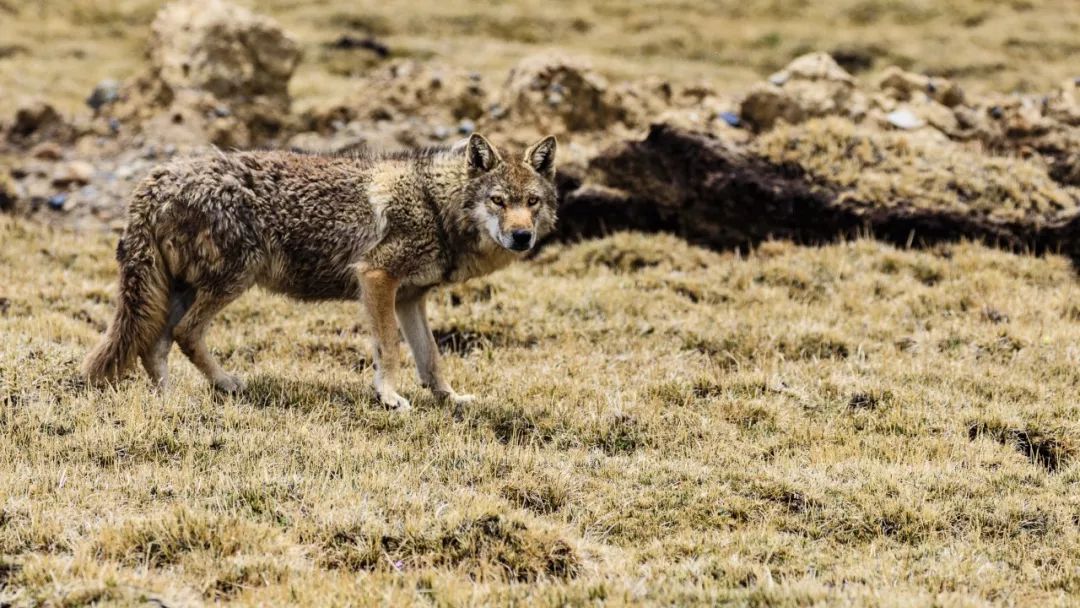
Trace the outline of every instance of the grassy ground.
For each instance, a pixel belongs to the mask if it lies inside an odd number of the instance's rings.
[[[431,59],[482,72],[498,84],[521,56],[544,49],[589,57],[599,70],[617,79],[658,73],[678,81],[704,80],[724,91],[740,91],[801,53],[813,50],[837,51],[851,69],[897,64],[909,69],[950,76],[977,91],[1048,90],[1064,78],[1077,76],[1074,58],[1079,52],[1080,11],[1073,0],[962,0],[948,3],[931,0],[840,0],[826,3],[801,0],[728,0],[708,2],[619,0],[589,3],[566,0],[527,0],[493,3],[481,0],[419,0],[407,3],[370,0],[322,0],[315,2],[263,0],[240,2],[274,16],[303,43],[306,58],[291,85],[300,108],[320,99],[337,99],[350,88],[349,73],[364,65],[363,54],[329,51],[323,46],[345,33],[373,33],[387,42],[396,56]],[[68,111],[79,108],[94,85],[104,77],[125,78],[142,69],[145,36],[161,0],[0,0],[0,21],[5,27],[0,49],[0,99],[14,99],[33,93],[42,94]]]
[[[538,260],[437,295],[432,311],[455,386],[483,397],[460,411],[436,405],[411,382],[404,387],[417,409],[404,417],[375,407],[362,326],[354,304],[303,305],[254,291],[227,310],[211,332],[210,344],[251,386],[239,397],[215,397],[180,354],[172,358],[175,389],[159,397],[138,377],[103,392],[80,387],[75,365],[109,319],[115,268],[112,237],[72,235],[5,218],[0,221],[0,554],[0,600],[21,604],[137,603],[151,597],[172,606],[224,599],[250,604],[547,604],[734,601],[754,605],[803,605],[826,602],[878,605],[1067,604],[1080,589],[1080,504],[1076,500],[1080,316],[1074,270],[1060,257],[1033,258],[962,244],[927,252],[902,251],[867,240],[812,249],[771,242],[745,258],[692,249],[671,238],[625,235],[544,251]]]

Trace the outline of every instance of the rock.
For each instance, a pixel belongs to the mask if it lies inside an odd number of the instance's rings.
[[[722,112],[717,116],[729,126],[737,128],[742,124],[738,115],[732,112]]]
[[[464,135],[468,135],[476,131],[476,125],[474,121],[467,119],[460,121],[458,128],[458,133]]]
[[[88,184],[91,180],[95,172],[94,166],[84,161],[71,161],[60,166],[53,175],[51,182],[53,186],[60,188],[65,188],[71,186],[82,186]]]
[[[61,193],[50,196],[47,200],[47,206],[54,211],[59,211],[63,210],[68,198],[66,194]]]
[[[866,100],[856,87],[854,78],[845,71],[827,53],[813,53],[796,58],[784,69],[772,75],[767,82],[755,85],[741,103],[739,116],[756,131],[767,130],[781,120],[794,125],[810,118],[832,115],[842,115],[857,119],[866,113]]]
[[[942,78],[933,78],[918,74],[907,72],[895,66],[891,66],[884,70],[877,80],[877,88],[889,96],[899,101],[907,101],[925,99],[930,99],[947,107],[951,108],[964,103],[965,96],[963,91],[956,83]]]
[[[35,145],[29,152],[30,156],[36,159],[42,160],[53,161],[60,160],[63,156],[63,150],[56,142],[46,141]]]
[[[524,58],[511,71],[499,102],[515,122],[527,124],[541,132],[560,133],[603,129],[623,119],[624,112],[609,94],[607,81],[583,64],[569,59],[547,55],[535,55]]]
[[[905,130],[917,129],[923,127],[926,123],[909,110],[904,109],[893,111],[886,115],[888,123],[897,128]]]
[[[790,81],[812,81],[841,82],[854,86],[855,82],[854,78],[847,72],[827,53],[817,52],[803,55],[793,60],[782,70],[774,74],[769,78],[770,82],[778,86],[782,86]]]
[[[119,93],[120,85],[117,81],[110,79],[106,79],[97,84],[86,101],[87,105],[95,111],[99,111],[103,107],[112,103],[119,99]]]

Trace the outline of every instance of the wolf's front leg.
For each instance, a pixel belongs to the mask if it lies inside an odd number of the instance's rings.
[[[473,396],[456,393],[442,376],[438,348],[427,321],[426,310],[426,294],[421,293],[397,300],[397,314],[402,329],[413,355],[421,383],[432,391],[438,400],[456,403],[464,403],[474,400]]]
[[[410,402],[397,392],[397,374],[400,364],[399,341],[394,313],[396,293],[399,281],[383,270],[369,270],[361,273],[360,278],[363,304],[369,318],[373,340],[373,348],[376,368],[375,381],[375,389],[379,399],[387,407],[401,411],[410,410]]]

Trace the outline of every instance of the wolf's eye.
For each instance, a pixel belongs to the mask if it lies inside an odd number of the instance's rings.
[[[528,198],[527,203],[529,207],[534,207],[540,204],[540,198],[535,195],[530,195]]]
[[[505,207],[506,202],[504,197],[500,195],[491,195],[490,198],[491,203],[499,207]]]

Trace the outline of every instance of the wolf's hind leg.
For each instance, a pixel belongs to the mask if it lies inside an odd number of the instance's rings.
[[[141,355],[142,363],[155,387],[163,391],[167,386],[168,379],[167,358],[173,342],[173,331],[177,324],[181,321],[194,299],[194,291],[185,286],[174,286],[170,293],[169,314],[167,322],[159,338]]]
[[[243,382],[237,377],[224,371],[210,352],[205,342],[205,333],[213,317],[241,294],[245,290],[239,289],[232,293],[222,294],[203,289],[197,291],[191,304],[186,313],[173,330],[173,337],[184,354],[197,367],[216,389],[229,393],[236,392],[243,389]]]

